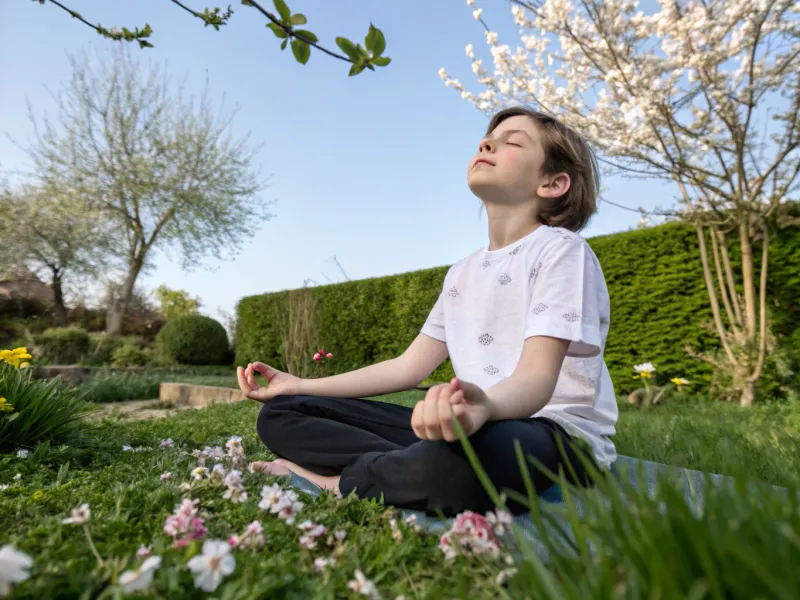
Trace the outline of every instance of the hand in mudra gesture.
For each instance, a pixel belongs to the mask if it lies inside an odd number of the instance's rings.
[[[411,418],[412,429],[417,437],[423,440],[444,440],[452,443],[458,439],[454,423],[456,421],[468,437],[480,429],[490,417],[490,402],[485,392],[475,384],[454,378],[448,383],[434,386],[429,389],[424,400],[418,402],[414,407]]]
[[[240,389],[244,397],[263,403],[277,396],[297,393],[297,384],[301,379],[273,368],[266,364],[258,362],[248,364],[247,368],[237,367],[237,376]],[[268,385],[264,387],[258,385],[255,380],[255,373],[259,373],[267,379]]]

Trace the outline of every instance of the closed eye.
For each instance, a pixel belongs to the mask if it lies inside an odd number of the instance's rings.
[[[510,145],[518,147],[522,147],[521,144],[519,144],[511,142],[507,142],[508,145]]]

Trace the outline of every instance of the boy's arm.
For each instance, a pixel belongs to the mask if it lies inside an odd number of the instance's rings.
[[[420,333],[401,356],[350,372],[317,379],[300,379],[297,384],[297,394],[347,398],[369,397],[393,393],[410,389],[422,382],[447,358],[448,354],[446,343]]]
[[[522,354],[514,371],[510,376],[485,390],[489,408],[488,420],[526,419],[540,410],[551,400],[570,342],[567,340],[544,336],[532,336],[525,341]]]

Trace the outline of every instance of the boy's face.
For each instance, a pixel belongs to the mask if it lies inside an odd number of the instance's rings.
[[[540,172],[544,157],[544,152],[536,123],[528,116],[513,116],[504,120],[480,142],[478,152],[470,161],[467,174],[469,187],[473,193],[485,202],[510,203],[516,204],[528,201],[537,196],[537,190],[548,181]]]

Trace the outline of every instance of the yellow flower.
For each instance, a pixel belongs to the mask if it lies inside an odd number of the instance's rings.
[[[690,381],[683,378],[676,377],[669,380],[679,388],[682,386],[691,384],[690,383]]]
[[[0,412],[10,412],[14,410],[14,409],[13,405],[9,404],[6,398],[2,397],[0,397]]]
[[[12,350],[0,350],[0,360],[16,368],[24,368],[30,365],[25,361],[32,358],[25,347],[19,347]]]
[[[32,497],[34,500],[38,500],[42,498],[44,494],[45,493],[41,490],[38,490],[33,493]]]
[[[28,362],[22,362],[19,366],[19,368],[23,369],[29,367],[30,365],[30,363]]]

